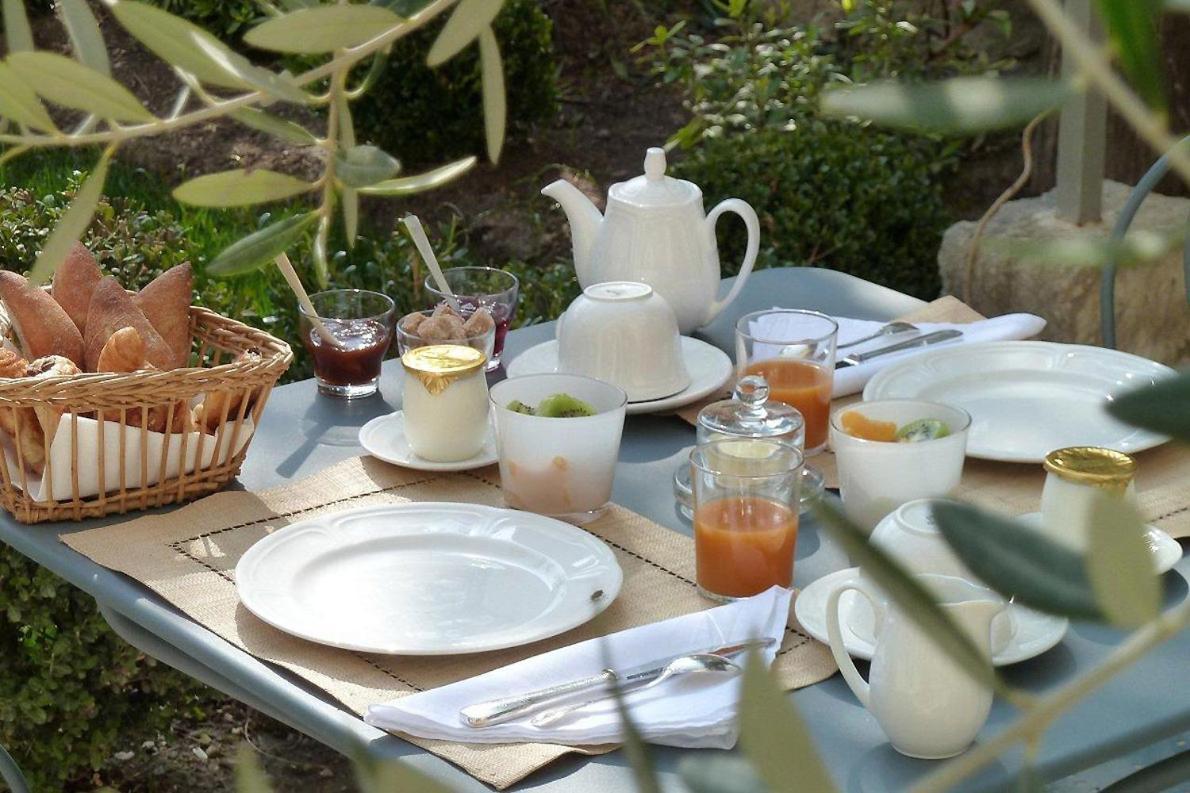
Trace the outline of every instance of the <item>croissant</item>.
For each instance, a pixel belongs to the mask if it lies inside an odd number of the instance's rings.
[[[5,378],[18,378],[26,376],[27,372],[28,363],[19,352],[8,348],[0,348],[0,377]]]
[[[19,458],[35,472],[39,473],[44,469],[45,455],[44,438],[41,425],[31,408],[0,407],[0,429],[6,433],[19,448]],[[0,377],[11,378],[21,378],[26,376],[28,364],[20,354],[7,349],[0,349]]]
[[[146,346],[144,339],[134,327],[123,327],[111,335],[100,351],[96,367],[96,372],[119,372],[126,373],[136,371],[145,367]]]
[[[209,391],[195,410],[195,421],[205,432],[214,433],[225,419],[234,420],[239,414],[246,395],[242,392],[223,391]],[[232,362],[257,361],[261,359],[260,351],[254,347],[240,352]],[[259,393],[258,389],[249,392],[246,397],[246,403],[242,408],[246,416],[254,405]]]

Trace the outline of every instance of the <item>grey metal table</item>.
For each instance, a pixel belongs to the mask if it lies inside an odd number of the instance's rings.
[[[0,539],[92,595],[118,633],[145,652],[346,754],[363,748],[377,756],[401,758],[456,790],[481,791],[487,788],[448,763],[363,723],[288,673],[261,662],[209,632],[137,582],[99,566],[59,542],[59,536],[103,523],[24,525],[0,517]],[[1190,689],[1184,677],[1190,666],[1190,635],[1182,634],[1140,662],[1054,725],[1036,761],[1044,778],[1060,778],[1190,729]],[[240,480],[241,488],[260,489],[310,474],[359,452],[356,430],[369,419],[397,408],[400,391],[399,364],[387,362],[379,397],[347,404],[317,397],[310,381],[278,388],[270,400]],[[889,747],[876,725],[837,677],[790,694],[839,785],[847,791],[899,791],[935,765],[902,757]],[[729,350],[734,319],[744,312],[780,304],[885,321],[918,307],[921,301],[836,272],[794,268],[755,273],[738,301],[703,333],[707,339]],[[674,510],[670,477],[684,450],[693,442],[693,429],[675,417],[639,416],[628,419],[616,481],[615,500],[678,532],[690,533],[690,527]],[[1010,682],[1037,693],[1054,687],[1103,658],[1123,635],[1099,626],[1075,624],[1060,646],[1040,657],[1005,670]],[[621,752],[594,758],[565,758],[527,779],[520,788],[580,793],[631,789],[631,779]],[[800,586],[848,564],[842,553],[809,522],[799,537],[796,583]],[[996,789],[1008,786],[1021,761],[1011,754],[964,789]],[[541,325],[510,333],[507,354],[512,355],[552,336],[552,325]],[[665,788],[679,790],[676,763],[688,752],[662,748],[655,753]],[[1187,597],[1190,559],[1183,559],[1165,582],[1170,602]],[[1013,719],[1011,709],[997,701],[983,735],[992,735]]]

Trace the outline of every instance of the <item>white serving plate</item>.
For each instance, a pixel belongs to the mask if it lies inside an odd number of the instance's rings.
[[[235,568],[236,586],[242,605],[266,623],[300,638],[336,647],[379,654],[448,655],[488,651],[531,643],[567,631],[597,616],[618,596],[623,574],[611,550],[595,536],[570,524],[530,513],[462,503],[411,503],[366,507],[303,520],[272,533],[248,549]]]
[[[684,335],[681,340],[683,358],[691,380],[690,385],[682,391],[670,396],[653,400],[627,403],[627,413],[631,415],[672,411],[705,398],[722,388],[733,376],[733,366],[730,358],[715,346]],[[555,339],[537,345],[526,350],[505,365],[509,377],[558,372],[558,344]]]
[[[1137,356],[1103,348],[1034,341],[1009,341],[962,345],[922,353],[879,372],[864,389],[864,400],[899,398],[924,399],[961,407],[973,416],[967,444],[967,456],[1008,462],[1041,463],[1049,451],[1070,446],[1101,446],[1132,454],[1167,442],[1167,437],[1124,424],[1107,413],[1107,402],[1120,393],[1156,382],[1176,374],[1170,367]]]
[[[359,443],[369,454],[392,464],[411,469],[434,472],[452,472],[469,470],[497,464],[498,460],[494,430],[490,425],[483,446],[476,455],[465,460],[453,462],[435,462],[418,456],[411,447],[405,433],[405,417],[403,411],[396,412],[370,420],[359,431]]]
[[[998,667],[1016,663],[1035,657],[1050,649],[1060,642],[1069,626],[1068,620],[1032,610],[1016,604],[1009,604],[1016,629],[1006,645],[993,655],[993,664]],[[841,570],[818,579],[803,589],[796,597],[795,612],[798,621],[806,632],[821,642],[829,644],[826,626],[826,601],[831,591],[843,585],[857,582],[861,570],[856,567]],[[871,640],[859,634],[852,622],[852,614],[858,600],[864,596],[854,592],[847,592],[840,597],[839,608],[842,635],[847,652],[853,657],[870,661],[875,648]]]

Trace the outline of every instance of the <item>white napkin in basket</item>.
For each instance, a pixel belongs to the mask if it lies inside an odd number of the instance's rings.
[[[624,668],[708,647],[767,637],[777,640],[761,654],[768,665],[774,659],[788,621],[791,590],[774,587],[765,593],[715,608],[627,630],[542,654],[464,681],[371,706],[364,720],[375,726],[420,737],[474,743],[538,742],[583,745],[620,742],[621,723],[612,701],[590,707],[575,717],[545,729],[529,725],[529,717],[481,729],[467,727],[460,721],[459,710],[468,705],[521,692],[526,692],[593,674],[607,667]],[[739,737],[736,716],[741,676],[696,676],[671,681],[638,696],[628,695],[625,700],[637,729],[648,742],[682,747],[731,748]],[[598,689],[577,695],[575,702],[598,695]],[[734,659],[743,666],[744,655]]]

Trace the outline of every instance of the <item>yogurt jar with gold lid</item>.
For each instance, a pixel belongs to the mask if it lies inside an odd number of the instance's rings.
[[[1047,455],[1043,464],[1047,474],[1042,496],[1042,530],[1052,539],[1078,552],[1086,548],[1086,528],[1092,516],[1097,495],[1104,494],[1128,500],[1135,500],[1134,480],[1137,468],[1136,460],[1123,452],[1105,448],[1084,446],[1064,448],[1052,451]]]
[[[465,345],[432,345],[408,350],[400,357],[405,373],[402,394],[406,437],[413,451],[422,458],[436,462],[457,462],[471,458],[480,452],[488,431],[488,391],[484,372],[487,358],[483,352]]]

